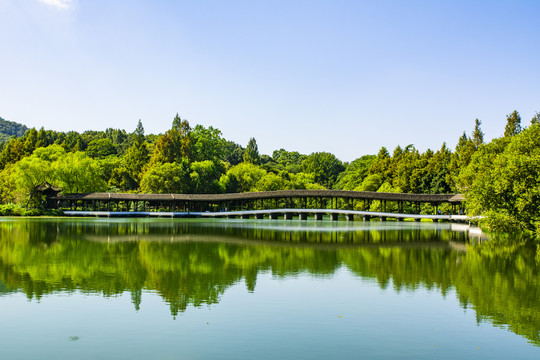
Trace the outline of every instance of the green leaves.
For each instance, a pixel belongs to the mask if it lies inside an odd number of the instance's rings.
[[[521,229],[536,231],[540,218],[540,125],[535,124],[516,135],[495,140],[488,144],[480,147],[478,152],[474,155],[471,163],[463,173],[460,180],[462,185],[467,188],[467,203],[470,213],[474,215],[486,215],[485,224],[494,229]]]

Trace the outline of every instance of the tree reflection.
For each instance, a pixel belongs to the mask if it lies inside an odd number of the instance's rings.
[[[358,227],[338,226],[306,226],[301,224],[285,223],[270,227],[268,222],[135,221],[77,220],[32,220],[0,221],[0,294],[23,291],[29,299],[38,299],[47,294],[76,291],[113,296],[129,291],[136,310],[140,309],[143,290],[156,291],[170,307],[173,317],[190,307],[217,303],[227,288],[243,279],[249,291],[255,291],[258,273],[269,272],[280,278],[307,272],[317,276],[334,274],[336,270],[344,266],[359,277],[376,280],[382,289],[392,285],[395,291],[414,290],[418,288],[437,289],[444,295],[451,289],[455,289],[462,307],[475,309],[479,323],[486,321],[510,330],[525,337],[540,346],[540,279],[538,274],[540,255],[537,245],[524,241],[501,242],[491,241],[465,248],[467,233],[452,232],[449,226],[424,227],[413,224],[386,225],[366,224]]]

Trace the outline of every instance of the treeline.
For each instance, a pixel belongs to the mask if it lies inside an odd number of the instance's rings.
[[[522,127],[520,114],[515,111],[508,115],[504,136],[485,145],[480,122],[477,118],[470,137],[464,132],[453,152],[444,142],[438,150],[419,151],[413,145],[397,146],[391,153],[383,146],[376,155],[365,155],[349,163],[343,163],[332,153],[316,152],[309,155],[283,149],[274,151],[271,156],[259,153],[256,141],[253,137],[245,148],[224,138],[218,129],[198,125],[191,127],[188,121],[176,115],[169,130],[163,135],[145,135],[141,120],[132,134],[118,128],[80,133],[30,129],[20,138],[13,138],[0,146],[0,200],[4,203],[15,203],[27,206],[38,206],[40,201],[35,192],[36,187],[46,182],[62,188],[64,193],[81,192],[208,193],[266,191],[288,189],[336,189],[366,191],[415,193],[462,193],[466,195],[469,215],[487,215],[486,222],[491,228],[539,230],[540,226],[539,208],[540,174],[539,113],[532,119],[530,127]]]
[[[7,121],[0,117],[0,143],[6,142],[13,137],[19,137],[23,136],[28,129],[25,125],[22,125],[11,121]]]

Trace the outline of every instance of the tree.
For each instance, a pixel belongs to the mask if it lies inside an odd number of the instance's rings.
[[[127,189],[135,189],[137,188],[142,177],[144,167],[149,163],[149,152],[148,147],[145,141],[144,130],[140,119],[134,133],[134,140],[132,146],[127,151],[123,159],[125,171],[116,171],[115,175],[118,179],[122,179],[118,184],[123,184],[122,187],[128,186]]]
[[[484,135],[480,128],[481,122],[479,119],[475,119],[475,125],[472,136],[472,139],[475,146],[477,149],[484,141]]]
[[[141,191],[145,193],[189,193],[189,169],[186,163],[183,163],[163,163],[165,164],[158,163],[151,167],[143,176],[141,180]]]
[[[531,120],[531,125],[540,124],[540,113],[538,112],[536,112],[535,117],[534,115],[532,119]]]
[[[83,152],[68,153],[63,157],[54,162],[52,165],[54,173],[55,183],[62,188],[64,193],[100,192],[107,189],[107,182],[101,177],[102,171],[100,162],[89,157]]]
[[[246,192],[255,191],[255,186],[259,180],[267,174],[265,170],[259,166],[248,163],[242,163],[230,168],[225,175],[221,176],[220,182],[227,192],[234,189],[235,186],[238,192]]]
[[[501,230],[522,229],[540,232],[540,125],[535,124],[510,138],[496,139],[484,146],[475,154],[471,163],[463,174],[462,181],[468,185],[468,190],[466,194],[467,205],[470,215],[483,215],[485,223],[492,228]]]
[[[288,188],[288,181],[287,181],[278,175],[274,173],[268,173],[262,177],[255,185],[255,191],[273,191],[282,190]]]
[[[338,176],[345,168],[341,161],[333,154],[325,152],[314,152],[306,157],[302,164],[303,171],[309,174],[313,174],[315,181],[328,188],[332,188]]]
[[[182,120],[177,113],[173,121],[172,128],[159,138],[154,153],[151,163],[153,164],[158,163],[165,163],[180,162],[184,159],[190,162],[191,160],[191,145],[192,141],[190,135],[191,129],[187,120]]]
[[[371,165],[369,169],[369,174],[380,174],[383,178],[383,182],[393,177],[393,162],[388,151],[385,147],[381,147],[376,157],[376,159]]]
[[[192,155],[193,161],[206,161],[204,160],[218,161],[223,157],[225,140],[222,137],[221,131],[212,127],[206,128],[201,125],[197,125],[191,130],[192,146]]]
[[[141,120],[139,118],[137,126],[134,132],[134,141],[140,144],[144,143],[145,139],[144,132],[144,128]]]
[[[518,112],[516,111],[515,111],[508,115],[507,116],[507,123],[505,129],[504,136],[507,137],[511,137],[520,133],[522,129],[521,126],[521,118]]]
[[[250,139],[246,148],[243,155],[243,159],[245,163],[253,164],[258,165],[261,163],[260,154],[259,156],[258,147],[255,138],[250,138]]]
[[[192,193],[222,193],[224,189],[219,181],[220,177],[226,172],[225,168],[221,162],[214,162],[209,160],[198,162],[192,162],[191,167],[190,180],[191,184],[190,189]]]
[[[110,139],[106,138],[100,139],[92,140],[88,145],[86,149],[86,154],[91,157],[101,159],[107,156],[111,155],[116,154],[116,148]]]
[[[345,170],[339,174],[337,182],[335,187],[338,189],[347,190],[353,190],[359,186],[367,175],[370,166],[374,162],[376,157],[373,155],[365,155],[360,158],[356,159],[346,166]]]
[[[233,166],[240,164],[243,160],[244,149],[239,144],[229,141],[224,140],[223,147],[222,157],[221,159],[226,162]]]
[[[383,179],[381,175],[382,174],[371,174],[364,178],[363,182],[358,187],[353,190],[357,191],[377,191],[383,183]]]

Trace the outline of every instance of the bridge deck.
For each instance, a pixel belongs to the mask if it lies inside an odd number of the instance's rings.
[[[397,219],[424,219],[452,221],[469,221],[471,217],[464,215],[444,215],[412,214],[350,210],[330,209],[268,209],[264,210],[235,211],[213,212],[141,212],[131,211],[127,212],[115,211],[64,211],[64,214],[70,216],[110,217],[167,217],[171,218],[178,217],[190,217],[213,218],[271,215],[286,215],[284,214],[297,215],[303,214],[310,215],[322,215],[326,214],[331,215],[341,215],[345,216],[350,215],[362,217],[394,218]]]

